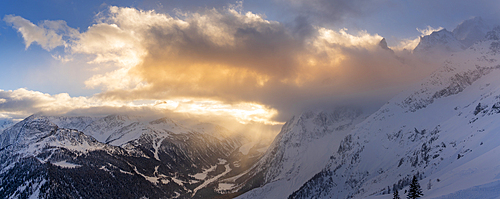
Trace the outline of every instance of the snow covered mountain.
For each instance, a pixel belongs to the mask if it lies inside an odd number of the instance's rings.
[[[293,118],[285,124],[263,157],[248,171],[242,175],[232,179],[223,180],[221,183],[240,183],[239,187],[237,184],[233,187],[243,188],[248,188],[252,182],[252,186],[262,186],[254,189],[237,198],[279,198],[291,194],[293,190],[298,189],[306,180],[311,178],[325,166],[330,158],[330,156],[338,147],[343,137],[353,128],[356,123],[362,121],[363,115],[361,111],[356,109],[340,108],[334,111],[328,112],[323,111],[307,112]]]
[[[486,33],[490,31],[491,29],[487,23],[480,17],[475,17],[464,21],[457,26],[453,31],[453,36],[458,40],[462,42],[465,46],[465,47],[469,47],[475,43],[476,42],[481,40],[485,37]]]
[[[15,122],[13,120],[9,119],[0,119],[0,131],[1,131],[15,124]]]
[[[487,32],[491,31],[490,26],[480,17],[475,17],[470,19],[469,19],[462,22],[451,32],[445,29],[440,30],[432,33],[428,35],[421,37],[419,43],[414,50],[415,53],[420,54],[426,56],[431,56],[437,53],[451,53],[458,52],[462,51],[471,46],[475,43],[480,41],[484,39]]]
[[[390,198],[395,188],[404,195],[413,176],[417,176],[424,189],[424,198],[495,198],[500,195],[500,135],[500,78],[500,26],[484,33],[488,29],[479,17],[461,23],[453,32],[441,30],[423,38],[416,51],[427,53],[435,50],[453,52],[439,69],[420,83],[395,97],[373,114],[364,113],[357,109],[339,108],[333,111],[312,111],[303,113],[290,119],[266,151],[246,143],[221,126],[208,123],[189,125],[169,118],[151,119],[124,115],[111,115],[104,117],[59,117],[35,114],[16,124],[8,121],[0,124],[0,198],[118,198],[366,198]],[[384,38],[379,47],[388,48]]]
[[[118,196],[128,198],[146,197],[151,198],[185,198],[200,197],[197,191],[211,189],[212,194],[218,195],[213,186],[207,186],[214,182],[237,166],[233,157],[241,145],[241,138],[233,137],[228,130],[218,125],[203,123],[188,127],[166,118],[150,121],[141,120],[136,117],[113,115],[101,118],[85,117],[54,117],[35,114],[4,130],[0,135],[0,198],[32,197],[49,198],[57,198],[67,196],[89,198],[110,198]],[[97,139],[90,135],[96,135]]]
[[[485,40],[474,45],[470,48],[449,58],[441,68],[414,88],[400,94],[354,128],[344,139],[325,167],[287,198],[391,198],[393,189],[398,189],[401,195],[405,192],[413,176],[417,176],[424,189],[424,198],[496,198],[499,194],[500,182],[498,178],[500,174],[500,162],[498,158],[500,151],[499,121],[500,117],[500,34],[500,26],[487,34]]]
[[[424,36],[420,38],[420,43],[414,48],[414,53],[427,55],[432,54],[444,52],[458,52],[467,49],[465,45],[454,37],[453,33],[443,28],[442,30],[434,32],[429,35]]]

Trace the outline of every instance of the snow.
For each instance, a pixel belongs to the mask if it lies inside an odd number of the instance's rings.
[[[454,199],[458,198],[477,199],[500,199],[500,181],[496,181],[494,182],[485,184],[465,189],[446,195],[439,197],[434,198],[436,199]]]
[[[235,184],[231,183],[220,183],[218,184],[218,188],[215,190],[219,192],[221,191],[230,190],[234,188]]]
[[[462,43],[453,36],[453,33],[443,28],[442,30],[434,32],[432,34],[422,37],[418,45],[415,47],[414,52],[419,53],[423,53],[426,55],[442,52],[459,52],[467,48]]]
[[[189,157],[192,153],[185,147],[192,147],[185,143],[182,143],[182,139],[199,138],[203,139],[208,138],[206,142],[216,142],[214,143],[206,143],[207,150],[193,147],[193,151],[200,154],[192,154],[203,158],[219,158],[218,163],[198,174],[193,175],[198,181],[192,180],[188,181],[196,184],[205,183],[204,186],[215,182],[221,177],[231,171],[228,162],[225,158],[239,146],[239,139],[225,136],[230,133],[221,126],[206,123],[199,125],[186,127],[183,123],[179,123],[168,119],[163,119],[151,123],[147,119],[121,115],[112,115],[104,117],[87,117],[83,116],[73,117],[45,116],[36,114],[27,118],[17,125],[9,128],[0,135],[0,147],[8,146],[7,150],[1,152],[13,153],[12,164],[8,162],[2,163],[1,173],[3,173],[13,168],[20,158],[29,157],[34,157],[42,163],[51,162],[56,166],[68,169],[75,169],[83,166],[73,163],[71,158],[67,160],[61,160],[61,153],[67,154],[72,157],[84,156],[88,155],[90,151],[101,150],[111,155],[131,155],[135,157],[141,157],[154,158],[160,162],[160,153],[163,154],[164,147],[162,143],[167,139],[173,139],[168,141],[180,141],[180,153],[186,153],[186,158],[199,159],[198,157]],[[111,167],[122,173],[129,175],[138,175],[155,185],[174,183],[181,186],[177,191],[179,197],[186,192],[191,193],[195,187],[184,187],[186,174],[176,174],[172,177],[164,175],[158,172],[158,166],[156,166],[153,174],[147,172],[131,162],[127,162],[133,171],[122,170],[112,165],[101,166],[94,168],[109,172]],[[216,170],[218,165],[226,166],[226,172],[214,177],[207,178],[208,173]],[[146,156],[134,144],[142,145],[152,149],[150,155]],[[19,186],[15,188],[23,189],[19,193],[28,191],[26,186]],[[222,149],[209,147],[220,145]],[[37,197],[34,189],[29,193],[35,193],[32,197]],[[171,165],[167,164],[165,166],[172,170]],[[206,151],[214,154],[202,154]],[[186,134],[178,136],[173,134]]]
[[[500,113],[495,106],[500,100],[500,80],[499,55],[490,51],[491,41],[485,41],[449,58],[439,70],[413,88],[398,95],[364,121],[360,123],[350,132],[337,152],[324,169],[331,172],[304,185],[305,188],[296,193],[306,197],[326,198],[332,195],[339,198],[391,198],[386,189],[399,181],[410,177],[418,172],[423,178],[420,182],[424,191],[424,198],[434,198],[438,197],[449,198],[496,198],[499,194],[493,190],[498,184],[498,176],[500,176],[500,147],[499,126]],[[281,186],[271,183],[264,186],[260,191],[266,194],[274,193]],[[330,178],[335,186],[319,183]],[[428,182],[432,184],[431,189],[426,189]],[[478,194],[479,190],[484,191],[484,194]]]
[[[122,173],[130,175],[135,175],[133,173],[126,171],[124,171],[120,169],[119,171]]]
[[[225,167],[225,171],[222,173],[207,180],[206,180],[200,185],[193,190],[193,192],[192,196],[194,196],[198,190],[199,190],[205,187],[211,183],[215,182],[217,180],[231,171],[233,169],[231,169],[229,164],[226,164]],[[219,160],[221,160],[220,158]]]
[[[256,144],[258,143],[256,142],[250,142],[248,143],[247,143],[243,145],[239,148],[239,152],[240,152],[244,155],[248,155],[249,152],[252,147]]]
[[[68,162],[65,160],[66,161],[55,162],[51,164],[64,168],[77,168],[83,166],[81,165],[80,165]]]
[[[483,21],[481,17],[475,17],[464,21],[457,26],[453,31],[453,35],[467,47],[471,46],[473,44],[478,41],[482,40],[490,29],[490,27]]]
[[[6,119],[7,118],[3,119],[0,119],[0,134],[2,131],[3,130],[12,126],[15,124],[15,121],[11,119]]]
[[[266,179],[266,183],[264,186],[251,190],[237,198],[285,198],[295,190],[299,188],[309,179],[326,166],[332,154],[338,149],[340,142],[345,135],[349,133],[355,123],[362,121],[363,115],[356,116],[356,110],[339,110],[332,112],[317,111],[315,112],[307,112],[291,120],[284,126],[282,130],[259,163],[257,169],[267,170]],[[277,147],[278,152],[273,154]],[[232,178],[230,180],[236,180]]]
[[[159,132],[165,134],[183,134],[192,131],[192,129],[188,128],[174,120],[167,118],[162,118],[148,123],[147,125],[152,131]]]
[[[227,163],[227,160],[220,158],[218,158],[219,163],[217,164],[222,165],[223,165]]]
[[[154,150],[155,148],[154,155],[155,159],[158,159],[156,160],[160,161],[160,159],[158,155],[158,151],[160,150],[158,150],[161,145],[161,144],[165,138],[164,136],[163,138],[161,138],[158,142],[154,142],[154,141],[153,139],[153,144]]]
[[[42,186],[43,185],[47,182],[45,179],[41,179],[43,180],[39,183],[35,183],[31,186],[34,187],[37,189],[29,196],[29,199],[36,199],[40,198],[40,189]]]
[[[177,184],[181,186],[183,186],[183,185],[185,182],[181,180],[174,177],[171,177],[172,181],[173,181]]]
[[[152,174],[155,176],[148,176],[139,172],[135,166],[129,164],[134,170],[134,172],[141,176],[150,182],[156,185],[161,181],[162,184],[167,184],[170,182],[167,178],[167,176],[163,175],[158,173],[158,166],[155,167],[155,172]],[[178,180],[173,177],[171,177],[174,182],[182,186],[183,186],[182,181]],[[129,172],[125,172],[121,170],[120,170],[121,172],[129,174]],[[131,172],[130,175],[133,175]]]
[[[210,168],[205,170],[201,173],[193,174],[195,175],[191,175],[189,176],[193,177],[198,180],[204,180],[207,176],[208,173],[213,171],[215,170],[217,166],[215,165],[211,167]]]

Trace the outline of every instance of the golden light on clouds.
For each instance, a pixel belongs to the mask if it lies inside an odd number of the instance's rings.
[[[282,122],[273,121],[273,117],[277,114],[277,110],[266,108],[265,106],[253,103],[226,104],[219,101],[209,100],[210,99],[204,100],[196,99],[192,100],[186,99],[180,99],[176,100],[170,100],[156,101],[154,107],[161,108],[171,110],[175,112],[184,113],[188,113],[192,114],[208,116],[209,117],[214,115],[219,116],[228,116],[236,118],[236,120],[243,124],[246,124],[250,122],[257,122],[265,124],[273,125],[284,124]]]
[[[94,97],[71,97],[66,93],[51,95],[35,91],[31,91],[21,88],[21,89],[6,91],[0,89],[0,118],[9,118],[19,115],[24,115],[36,112],[43,112],[49,114],[65,114],[75,110],[93,108],[114,108],[137,109],[149,109],[155,111],[167,110],[176,113],[186,113],[206,117],[231,117],[243,124],[254,122],[270,125],[284,124],[281,122],[274,121],[273,117],[277,115],[277,111],[255,103],[246,103],[226,104],[222,102],[208,99],[203,100],[197,99],[184,99],[162,100],[153,101],[149,100],[124,101],[118,100],[104,100]]]
[[[85,83],[86,87],[103,91],[93,96],[76,98],[63,95],[30,94],[29,100],[34,111],[58,111],[70,107],[84,108],[111,107],[145,108],[169,110],[173,112],[232,117],[242,123],[257,122],[267,124],[278,124],[297,112],[314,106],[333,103],[341,97],[374,90],[389,84],[404,84],[427,70],[412,66],[415,61],[379,47],[381,36],[363,31],[351,33],[346,29],[334,30],[314,25],[301,20],[290,25],[266,19],[264,15],[243,11],[240,3],[223,9],[203,9],[197,12],[178,12],[175,16],[163,13],[111,6],[108,11],[97,14],[95,23],[82,32],[67,26],[64,21],[46,21],[38,26],[18,16],[9,16],[7,21],[22,34],[27,46],[36,43],[49,51],[58,46],[63,46],[67,54],[55,58],[71,62],[83,55],[86,62],[95,66]],[[5,91],[8,96],[18,92],[32,93],[28,90]],[[48,105],[55,102],[63,104],[59,106]],[[412,74],[413,78],[400,74]]]

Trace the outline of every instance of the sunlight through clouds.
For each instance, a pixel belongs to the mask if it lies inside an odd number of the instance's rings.
[[[167,110],[177,113],[185,113],[208,117],[232,117],[242,124],[246,124],[250,122],[256,122],[268,125],[278,125],[284,123],[273,121],[273,117],[277,114],[277,110],[266,108],[265,106],[253,103],[248,103],[226,104],[222,102],[213,100],[185,99],[146,101],[137,100],[137,101],[104,100],[94,97],[72,97],[66,93],[51,95],[35,91],[32,91],[21,88],[21,89],[5,91],[0,89],[0,118],[15,118],[38,112],[43,112],[47,114],[65,114],[78,109],[99,108],[99,107],[106,108],[144,108],[158,111]]]
[[[267,108],[262,105],[251,103],[225,104],[219,101],[209,100],[201,100],[197,99],[193,100],[185,99],[181,99],[179,100],[175,100],[157,101],[154,106],[159,108],[163,108],[171,110],[175,112],[185,113],[189,113],[208,116],[212,115],[225,116],[230,116],[236,118],[240,123],[245,124],[251,122],[260,122],[266,124],[273,125],[284,124],[281,122],[272,121],[272,118],[277,114],[276,110]]]
[[[223,115],[236,118],[240,122],[245,123],[250,121],[268,124],[278,124],[294,112],[334,101],[391,84],[403,85],[409,81],[403,74],[415,76],[427,72],[421,69],[416,73],[411,61],[403,62],[401,58],[379,47],[382,36],[358,30],[354,35],[346,29],[334,30],[311,24],[305,19],[298,18],[292,26],[266,19],[265,15],[243,10],[241,2],[221,9],[207,8],[194,12],[183,12],[179,10],[175,16],[150,10],[110,6],[107,11],[98,14],[94,23],[81,33],[67,26],[64,21],[45,21],[38,26],[19,16],[10,16],[3,18],[22,34],[27,45],[35,42],[48,51],[58,46],[64,46],[66,54],[54,56],[58,61],[73,62],[83,55],[89,65],[97,66],[92,76],[84,82],[87,88],[103,90],[78,102],[77,107],[118,106],[137,107],[136,101],[162,101],[166,104],[143,104],[144,107],[162,107],[169,110],[204,115]],[[48,106],[37,110],[56,110]],[[69,103],[77,103],[74,98],[68,98]],[[303,99],[322,99],[317,101]]]

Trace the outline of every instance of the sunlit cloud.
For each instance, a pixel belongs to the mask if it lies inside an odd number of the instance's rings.
[[[434,28],[430,26],[428,26],[424,29],[421,29],[417,28],[415,29],[423,35],[421,36],[424,36],[432,34],[434,32],[439,31],[445,28],[442,27]]]
[[[276,110],[267,108],[262,105],[251,103],[225,104],[223,102],[211,100],[201,100],[197,99],[193,100],[185,99],[177,99],[179,100],[174,100],[156,101],[154,106],[158,108],[162,108],[182,113],[190,113],[200,115],[209,116],[213,115],[222,116],[230,116],[236,118],[240,123],[245,124],[251,122],[258,122],[266,124],[274,125],[283,124],[282,122],[276,122],[271,119],[277,114]]]
[[[246,124],[252,122],[256,122],[271,125],[283,124],[272,120],[277,111],[258,104],[250,103],[226,104],[220,101],[208,100],[201,101],[199,100],[183,99],[156,101],[143,101],[139,100],[133,101],[122,101],[118,100],[114,101],[104,100],[94,97],[72,97],[66,93],[62,93],[54,95],[29,90],[22,88],[21,89],[5,91],[0,89],[0,118],[5,118],[18,119],[26,117],[30,114],[38,112],[49,114],[63,115],[71,112],[77,110],[81,112],[86,109],[99,108],[146,109],[153,111],[158,111],[167,110],[176,113],[185,113],[208,117],[232,117],[242,124]]]
[[[244,11],[240,3],[221,9],[203,9],[197,12],[183,12],[178,10],[175,16],[157,12],[111,6],[107,11],[96,16],[96,22],[85,31],[76,33],[64,23],[47,21],[38,26],[23,18],[5,19],[23,34],[26,44],[37,43],[49,51],[58,46],[64,46],[67,54],[54,57],[60,61],[71,61],[71,55],[85,55],[89,63],[105,69],[86,80],[85,85],[89,88],[101,88],[103,92],[81,99],[65,98],[69,104],[63,108],[72,106],[85,108],[103,106],[149,107],[194,114],[228,116],[236,118],[240,123],[257,122],[268,124],[277,124],[299,111],[324,104],[331,104],[359,93],[380,89],[390,85],[405,85],[427,72],[425,68],[416,69],[414,60],[408,59],[404,62],[392,53],[379,47],[381,36],[363,31],[351,33],[346,29],[334,30],[310,24],[307,19],[299,18],[290,26],[267,19],[265,15]],[[35,110],[60,109],[49,106],[40,106]],[[55,95],[44,101],[57,100]],[[137,101],[151,101],[146,104],[138,104]],[[34,26],[36,31],[23,31]]]
[[[48,20],[44,21],[38,25],[36,25],[29,21],[21,17],[12,15],[7,15],[2,19],[6,22],[12,25],[23,37],[25,42],[26,50],[34,41],[38,44],[43,48],[47,50],[51,50],[59,46],[64,46],[68,44],[63,37],[63,35],[70,37],[77,37],[79,32],[75,29],[68,27],[65,21],[60,20],[56,21],[50,21]]]

